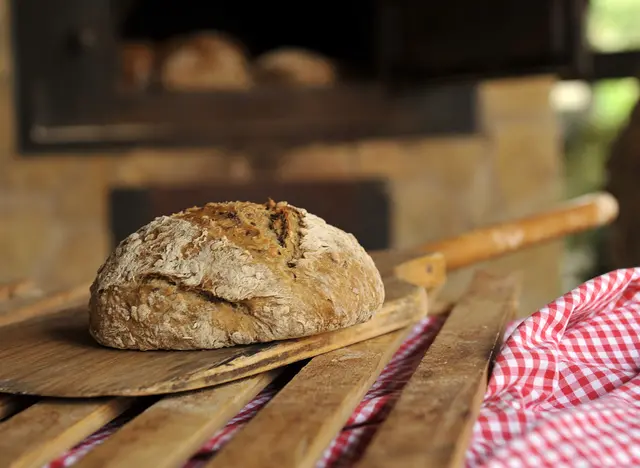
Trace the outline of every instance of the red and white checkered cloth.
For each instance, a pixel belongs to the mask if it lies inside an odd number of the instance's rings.
[[[640,466],[640,268],[615,271],[592,280],[563,296],[523,321],[510,325],[505,342],[496,362],[474,431],[466,461],[468,467],[533,467]],[[342,431],[325,451],[317,467],[350,467],[357,461],[440,328],[442,320],[430,318],[419,323],[358,406]],[[191,468],[200,467],[260,410],[280,390],[273,385],[263,391],[205,445],[185,466]],[[53,468],[70,466],[95,446],[105,440],[128,419],[124,417],[107,426],[47,466]]]

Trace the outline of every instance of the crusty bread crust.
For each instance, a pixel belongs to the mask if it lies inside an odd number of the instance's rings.
[[[328,224],[322,219],[284,202],[276,203],[270,201],[264,205],[246,202],[212,203],[168,216],[159,217],[122,241],[100,269],[92,286],[89,308],[91,335],[101,344],[115,348],[149,350],[158,349],[178,350],[209,349],[306,336],[353,325],[370,319],[384,303],[384,289],[381,277],[373,261],[354,236]]]

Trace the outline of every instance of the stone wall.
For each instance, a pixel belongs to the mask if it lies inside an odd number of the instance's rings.
[[[381,176],[389,180],[393,204],[393,237],[395,246],[407,246],[463,232],[485,224],[545,209],[560,198],[561,156],[558,128],[547,98],[554,80],[545,77],[488,82],[480,85],[482,133],[472,136],[416,139],[404,141],[369,141],[340,145],[314,145],[290,151],[278,176],[284,179],[310,179]],[[156,184],[214,183],[218,180],[250,181],[255,174],[247,158],[240,154],[224,155],[217,149],[164,152],[149,149],[115,155],[23,157],[14,150],[12,86],[7,0],[0,1],[0,282],[24,276],[34,277],[46,287],[56,287],[90,279],[107,254],[110,244],[107,214],[107,193],[111,187]],[[555,298],[559,292],[562,243],[555,243],[519,253],[491,263],[491,267],[499,270],[522,269],[526,274],[521,313],[527,313]],[[463,284],[470,272],[458,273],[453,289]]]

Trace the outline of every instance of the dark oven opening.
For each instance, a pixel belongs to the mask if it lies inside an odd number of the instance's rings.
[[[581,17],[583,0],[545,0],[524,3],[518,0],[425,2],[414,0],[356,0],[349,2],[208,2],[201,0],[11,0],[18,97],[16,102],[20,150],[24,154],[66,151],[147,146],[218,146],[255,148],[382,137],[391,138],[421,135],[467,134],[475,131],[475,84],[478,79],[541,72],[552,73],[570,70],[581,63]]]
[[[200,35],[205,37],[220,33],[238,43],[251,65],[264,54],[273,53],[286,48],[317,55],[337,64],[343,76],[371,80],[375,79],[375,3],[367,0],[355,0],[347,3],[330,0],[313,5],[294,1],[271,2],[214,2],[199,0],[119,0],[115,5],[118,30],[124,44],[144,44],[152,48],[170,47],[170,43]]]
[[[246,200],[261,203],[271,198],[278,201],[286,201],[295,206],[303,207],[331,224],[355,235],[362,246],[369,251],[391,247],[391,203],[386,182],[378,179],[346,181],[290,182],[257,181],[250,184],[220,184],[192,187],[170,187],[154,186],[135,188],[115,188],[110,193],[110,224],[113,246],[156,217],[175,213],[192,206],[201,206],[211,201]]]

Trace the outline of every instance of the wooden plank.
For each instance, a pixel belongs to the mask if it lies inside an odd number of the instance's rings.
[[[468,291],[456,305],[433,343],[405,388],[392,412],[375,436],[358,466],[363,468],[426,467],[447,467],[462,466],[471,430],[486,387],[488,369],[493,355],[499,347],[506,323],[514,315],[519,288],[519,275],[500,277],[481,272],[476,274]]]
[[[109,399],[107,400],[75,401],[46,401],[38,403],[23,411],[0,425],[0,466],[15,468],[39,467],[72,447],[116,417],[129,407],[133,400],[127,399]]]
[[[261,412],[214,457],[207,467],[234,467],[253,468],[257,467],[290,468],[313,467],[331,441],[340,431],[357,405],[408,334],[410,327],[314,358],[294,378]]]
[[[212,388],[165,398],[153,405],[122,428],[102,444],[91,451],[76,464],[74,468],[119,468],[151,466],[155,468],[179,467],[203,445],[217,430],[221,428],[281,372],[276,370]]]
[[[61,397],[130,396],[171,393],[201,388],[247,377],[318,355],[403,328],[424,317],[427,312],[426,292],[422,288],[402,282],[396,278],[385,278],[386,298],[383,308],[369,321],[343,329],[297,339],[204,351],[148,352],[117,350],[100,346],[88,334],[88,316],[86,309],[38,318],[0,328],[0,392],[23,393],[42,396]]]
[[[48,314],[53,314],[67,308],[78,307],[79,305],[88,303],[89,297],[89,284],[84,284],[78,286],[50,293],[44,297],[35,299],[31,298],[22,299],[22,298],[4,302],[0,308],[0,326],[5,326]]]

